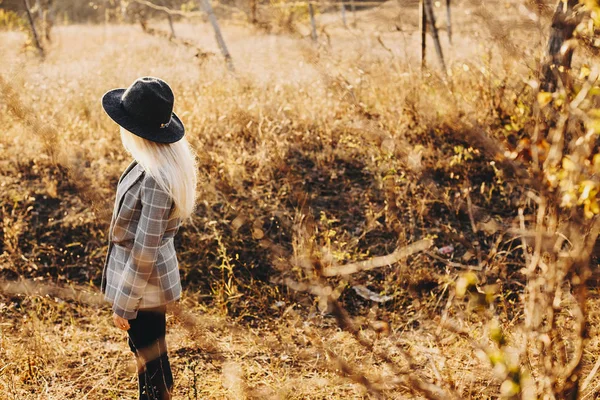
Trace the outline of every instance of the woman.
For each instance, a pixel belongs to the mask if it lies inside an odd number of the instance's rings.
[[[124,147],[135,158],[119,180],[109,235],[109,247],[103,272],[102,291],[105,297],[112,305],[114,323],[119,328],[128,332],[130,349],[135,353],[138,365],[139,399],[170,399],[173,382],[165,341],[166,325],[166,305],[181,296],[181,284],[173,238],[182,222],[194,212],[196,187],[196,171],[195,158],[184,136],[184,125],[173,112],[174,95],[167,83],[157,78],[146,77],[136,80],[128,89],[115,89],[108,92],[101,98],[104,111],[121,127],[121,137]]]

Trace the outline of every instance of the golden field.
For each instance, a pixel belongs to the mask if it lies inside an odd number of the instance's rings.
[[[186,125],[187,136],[197,154],[200,177],[198,209],[193,219],[183,226],[176,240],[186,294],[168,318],[168,339],[175,378],[175,399],[432,399],[553,398],[547,390],[548,374],[527,323],[526,266],[531,260],[520,228],[535,223],[538,209],[530,189],[503,168],[501,153],[520,152],[523,137],[529,136],[536,94],[531,85],[546,47],[550,14],[536,17],[519,2],[461,2],[454,8],[454,41],[448,44],[442,6],[438,11],[448,76],[441,74],[431,40],[428,44],[428,69],[420,71],[417,3],[391,3],[357,12],[357,27],[344,28],[337,12],[318,14],[319,44],[311,43],[307,21],[300,21],[297,33],[265,31],[233,18],[220,21],[236,69],[228,73],[208,23],[177,20],[174,31],[206,53],[148,34],[131,24],[56,25],[41,61],[21,31],[0,31],[0,361],[0,399],[131,399],[137,394],[134,361],[122,332],[113,327],[109,307],[101,303],[98,286],[107,245],[106,237],[117,178],[130,161],[121,144],[117,128],[100,107],[101,94],[112,88],[128,86],[136,77],[150,75],[167,80],[176,94],[175,111]],[[587,296],[587,330],[582,352],[580,400],[597,398],[600,386],[596,365],[599,355],[600,296],[592,287]],[[567,364],[577,346],[575,300],[566,287],[556,298],[555,322],[547,341],[561,341],[563,354],[555,358]],[[415,243],[429,243],[425,248],[371,269],[340,275],[325,273],[338,266],[379,258]],[[476,278],[478,291],[462,298],[459,287]],[[165,21],[151,21],[152,26],[167,31]],[[587,61],[576,57],[577,69]],[[489,143],[503,147],[491,152]]]

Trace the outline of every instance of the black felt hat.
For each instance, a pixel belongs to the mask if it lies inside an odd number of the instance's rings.
[[[168,84],[159,78],[149,77],[138,78],[128,89],[113,89],[104,94],[102,98],[102,105],[107,114],[119,125],[136,135],[155,142],[164,143],[173,143],[181,139],[184,135],[185,130],[182,122],[173,111],[174,95]]]

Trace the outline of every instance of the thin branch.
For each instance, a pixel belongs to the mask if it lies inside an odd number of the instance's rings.
[[[134,2],[148,7],[160,11],[162,11],[170,15],[176,15],[184,17],[198,17],[203,18],[207,15],[203,12],[195,11],[189,11],[187,12],[178,10],[174,10],[164,6],[157,5],[149,1],[143,0],[131,0]]]
[[[428,249],[433,245],[433,241],[430,239],[423,239],[405,247],[397,249],[393,253],[383,256],[375,257],[371,259],[359,262],[346,264],[341,266],[333,266],[326,268],[322,272],[322,276],[327,277],[352,274],[361,271],[369,270],[393,264],[414,254]]]

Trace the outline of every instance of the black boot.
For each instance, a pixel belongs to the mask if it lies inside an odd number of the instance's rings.
[[[165,306],[155,309],[139,310],[136,318],[130,321],[130,328],[128,332],[130,350],[135,353],[138,361],[139,400],[170,400],[173,383],[173,378],[167,353],[167,348],[165,340],[166,328]]]
[[[165,353],[162,356],[154,360],[147,362],[145,368],[145,372],[138,374],[138,381],[140,393],[139,400],[170,400],[173,383],[173,378],[168,357]]]
[[[156,394],[154,389],[147,378],[147,374],[144,372],[138,375],[139,400],[157,400]]]

